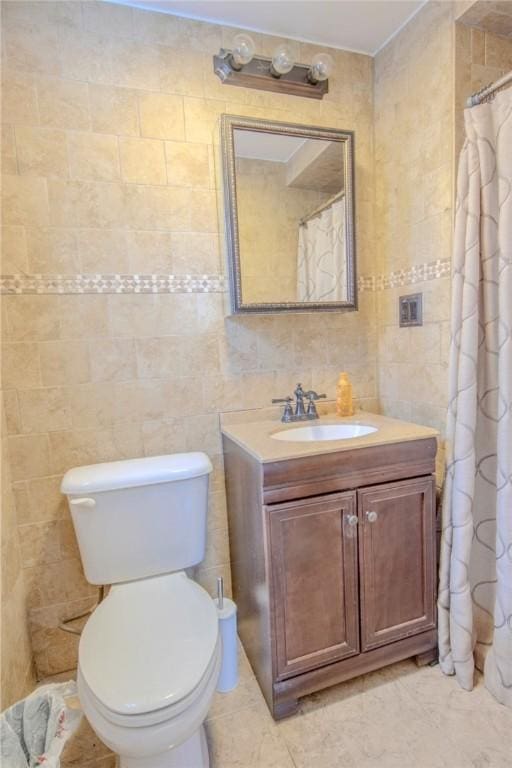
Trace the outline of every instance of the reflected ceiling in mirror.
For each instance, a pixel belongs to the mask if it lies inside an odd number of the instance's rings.
[[[310,311],[318,309],[356,309],[355,262],[353,228],[352,133],[289,124],[252,120],[225,115],[222,122],[222,147],[224,164],[225,207],[232,308],[234,312]]]

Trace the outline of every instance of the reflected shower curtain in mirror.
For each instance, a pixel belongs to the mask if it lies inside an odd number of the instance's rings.
[[[347,293],[346,278],[345,194],[343,195],[324,210],[301,223],[299,229],[297,272],[297,301],[314,302],[345,301]]]
[[[474,665],[483,669],[486,686],[500,702],[512,707],[512,93],[512,89],[496,94],[494,101],[465,110],[466,140],[460,157],[453,264],[449,405],[447,427],[447,469],[443,502],[443,530],[438,608],[440,660],[443,672],[455,674],[463,688],[470,690],[473,685]]]

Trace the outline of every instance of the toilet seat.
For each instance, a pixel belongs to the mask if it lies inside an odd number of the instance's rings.
[[[193,705],[210,683],[212,675],[218,674],[218,659],[220,652],[217,612],[212,600],[203,588],[188,578],[184,571],[113,586],[107,598],[96,609],[84,628],[79,645],[79,671],[80,685],[101,715],[111,722],[126,727],[137,727],[156,724],[174,717]]]
[[[203,678],[196,688],[178,702],[162,708],[145,713],[126,715],[120,714],[109,709],[92,691],[85,680],[79,664],[77,675],[77,679],[80,697],[85,694],[98,713],[107,720],[116,725],[129,728],[135,728],[154,725],[176,718],[185,711],[193,708],[196,702],[202,699],[204,692],[210,685],[212,677],[218,677],[220,667],[219,662],[221,654],[220,635],[210,664]]]

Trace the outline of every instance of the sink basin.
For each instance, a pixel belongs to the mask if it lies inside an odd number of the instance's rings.
[[[323,441],[343,440],[366,436],[378,431],[376,427],[359,424],[348,424],[318,424],[291,428],[277,432],[270,436],[274,439],[283,441],[298,442]]]

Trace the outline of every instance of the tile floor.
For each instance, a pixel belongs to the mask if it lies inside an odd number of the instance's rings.
[[[461,690],[454,679],[443,676],[438,666],[418,669],[412,661],[403,662],[305,698],[296,716],[277,723],[272,720],[248,662],[242,652],[241,661],[241,679],[238,688],[230,694],[217,694],[206,724],[213,768],[512,768],[512,711],[498,704],[487,691],[480,676],[472,693]],[[114,768],[116,762],[83,721],[79,732],[66,747],[61,768]]]

